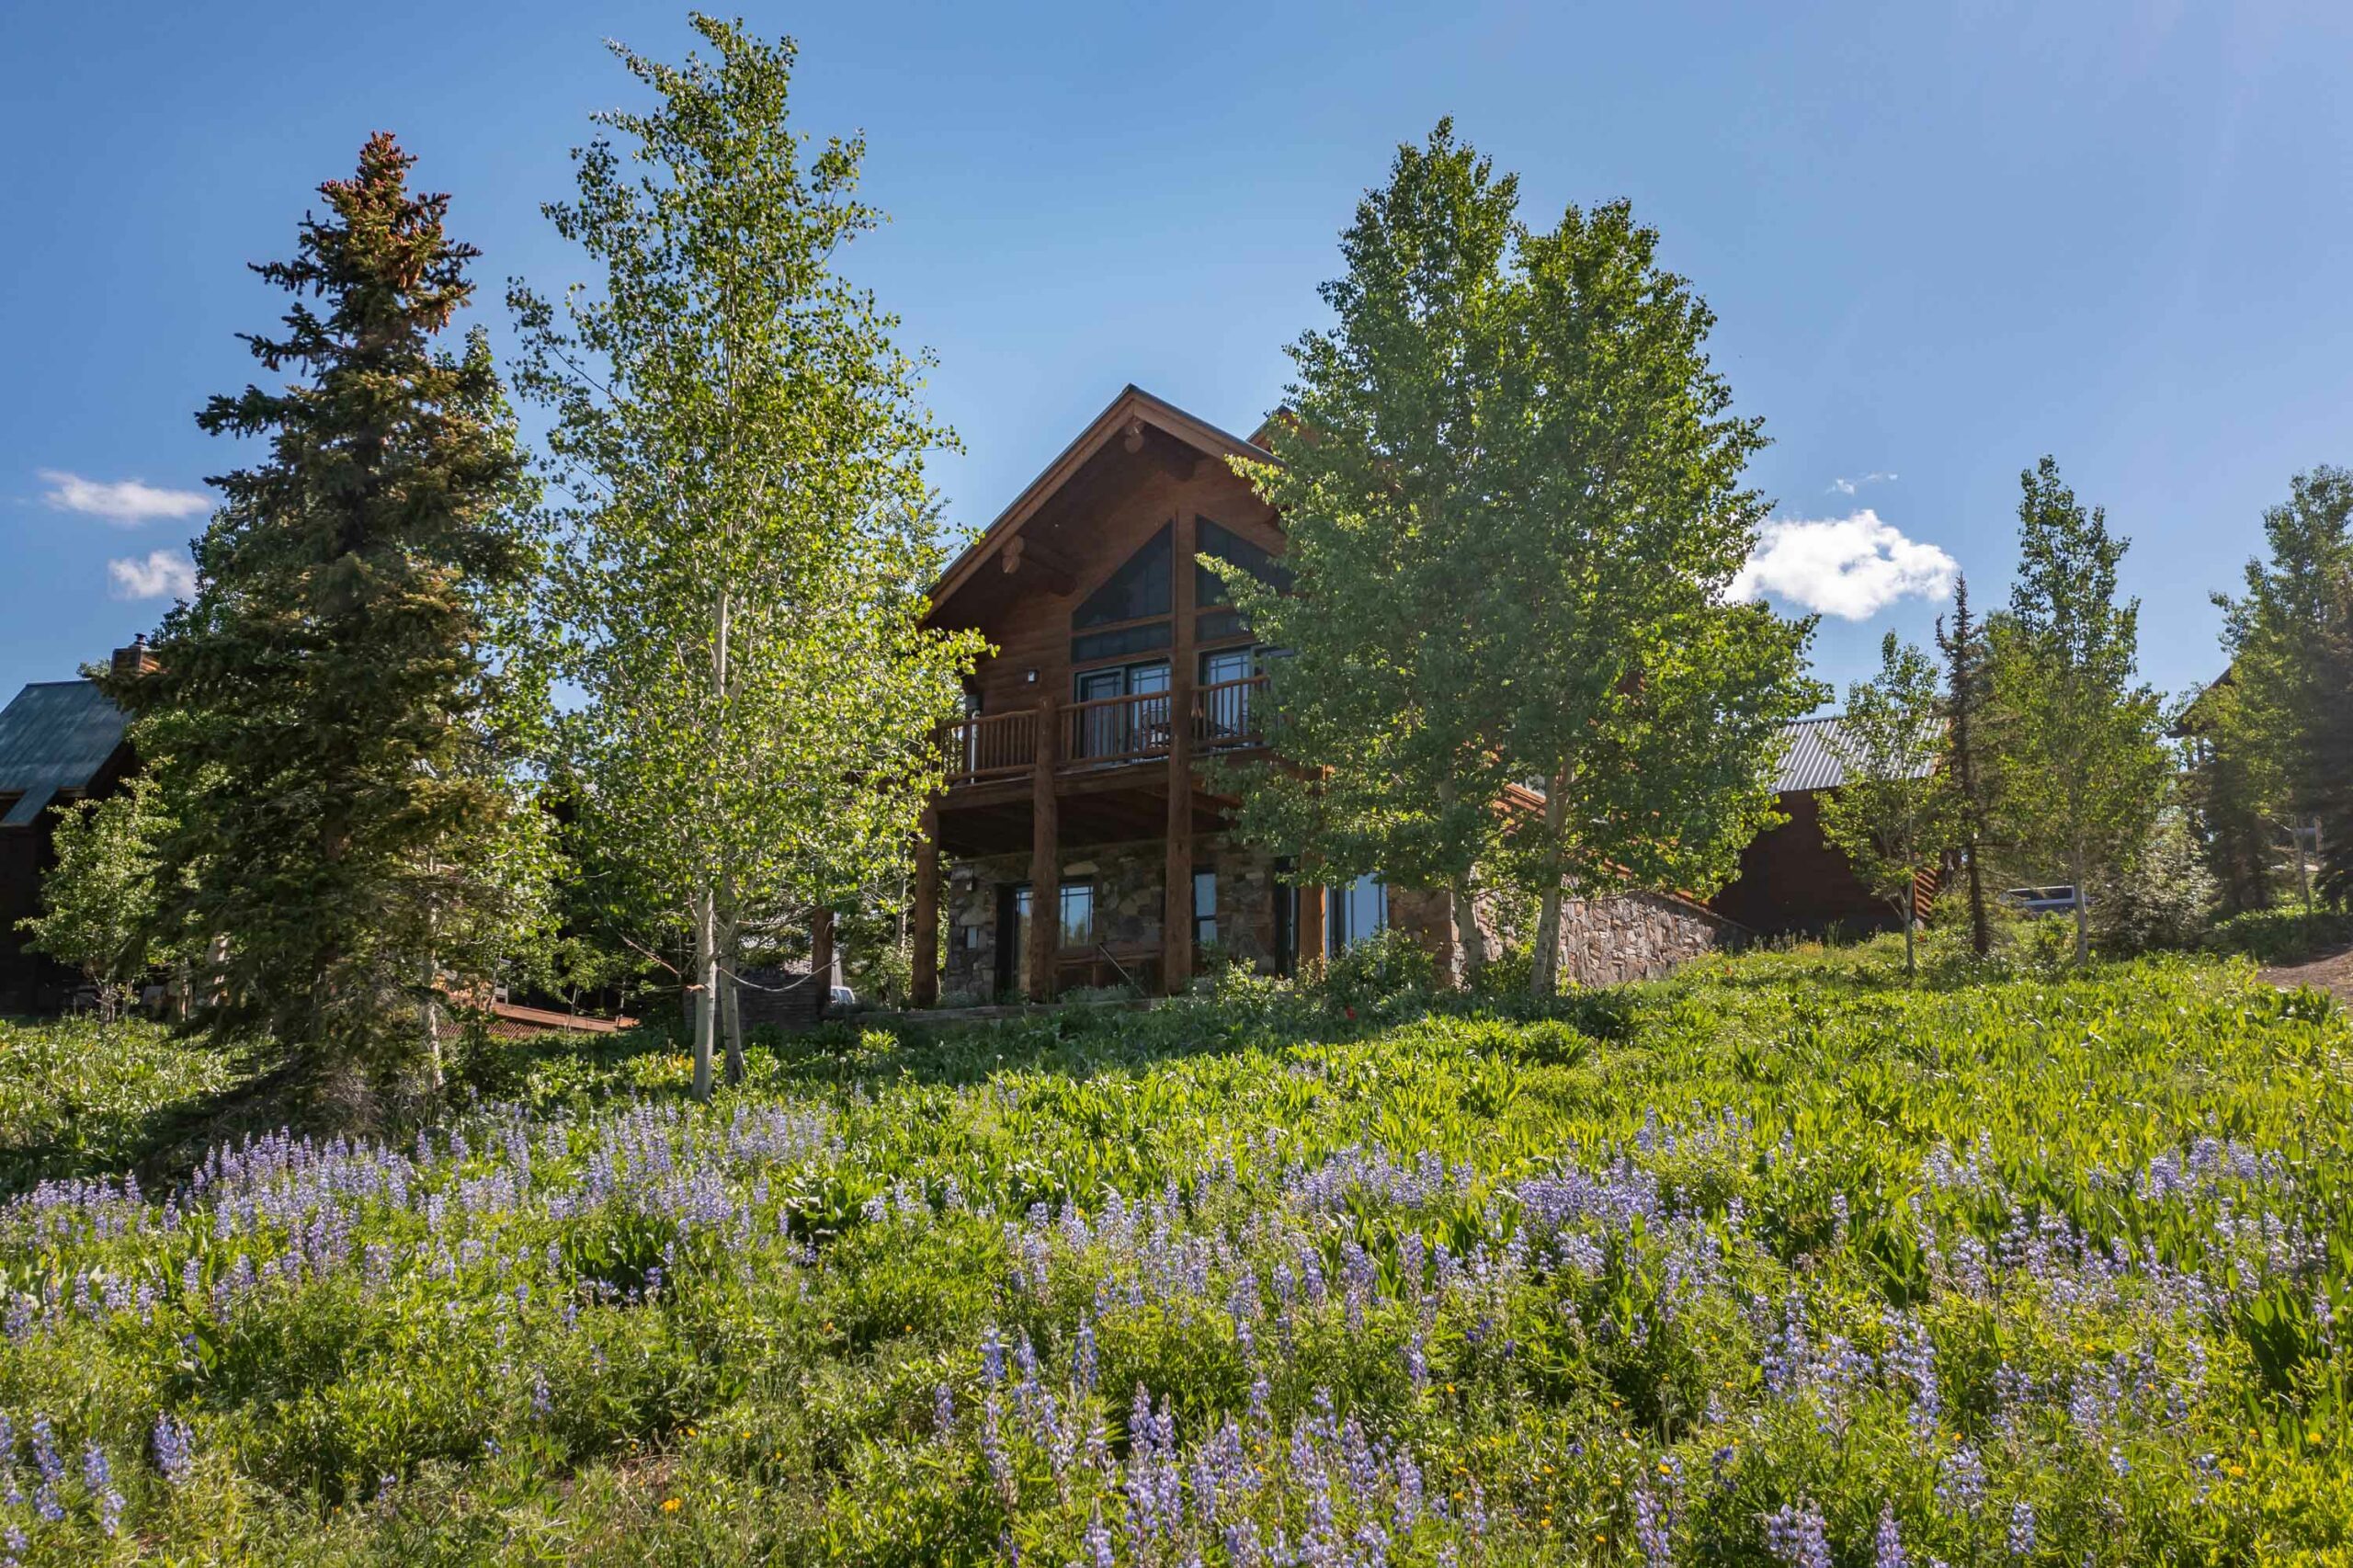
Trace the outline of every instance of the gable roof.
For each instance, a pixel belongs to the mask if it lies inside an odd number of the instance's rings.
[[[0,796],[14,794],[18,797],[0,822],[0,828],[33,825],[59,791],[85,790],[124,739],[128,717],[90,680],[28,684],[0,714]]]
[[[1205,454],[1216,457],[1235,456],[1271,462],[1273,456],[1266,449],[1201,419],[1130,383],[1020,494],[945,571],[928,596],[935,608],[972,581],[983,565],[1017,536],[1024,525],[1097,453],[1116,437],[1132,428],[1150,426]]]
[[[1781,733],[1787,744],[1774,786],[1777,792],[1801,792],[1837,788],[1847,781],[1847,767],[1835,742],[1845,716],[1833,714],[1798,720],[1784,725]],[[1916,778],[1934,770],[1936,761],[1931,756],[1914,773]]]

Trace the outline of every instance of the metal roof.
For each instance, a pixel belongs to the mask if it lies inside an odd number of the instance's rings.
[[[123,740],[128,720],[122,711],[89,680],[28,684],[0,714],[0,798],[13,794],[18,797],[0,823],[0,828],[32,825],[59,791],[85,789]]]
[[[1836,732],[1844,715],[1825,715],[1796,721],[1784,726],[1782,733],[1787,744],[1774,788],[1779,792],[1811,791],[1839,787],[1847,781],[1847,767],[1836,746]],[[1918,771],[1924,774],[1935,768],[1933,755],[1924,758]]]

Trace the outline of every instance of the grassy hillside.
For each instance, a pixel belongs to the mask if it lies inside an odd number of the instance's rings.
[[[903,1039],[875,1032],[759,1055],[756,1084],[702,1110],[683,1101],[684,1061],[652,1048],[521,1063],[503,1104],[393,1148],[267,1139],[219,1153],[176,1195],[84,1178],[41,1186],[0,1216],[7,1554],[27,1562],[120,1561],[1458,1563],[2231,1562],[2353,1544],[2353,1427],[2339,1322],[2353,1306],[2353,1031],[2320,997],[2281,997],[2218,962],[2156,961],[2067,980],[1905,991],[1876,953],[1754,956],[1522,1020],[1360,998],[1352,1018],[1272,987],[1165,1009]]]

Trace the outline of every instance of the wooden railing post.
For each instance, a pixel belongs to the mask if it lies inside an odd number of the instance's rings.
[[[938,997],[939,927],[939,871],[938,840],[938,825],[937,806],[927,806],[922,816],[915,853],[912,926],[913,947],[910,962],[910,994],[915,1006],[923,1007],[936,1006]]]
[[[1051,691],[1041,698],[1038,710],[1032,794],[1033,837],[1030,876],[1031,892],[1030,924],[1027,934],[1028,994],[1035,1002],[1051,1001],[1055,991],[1055,956],[1059,947],[1060,877],[1055,768],[1058,760],[1056,703]]]
[[[1182,662],[1175,666],[1169,695],[1167,785],[1162,981],[1166,994],[1180,994],[1191,978],[1193,957],[1192,869],[1194,857],[1192,764],[1195,690],[1191,669]]]

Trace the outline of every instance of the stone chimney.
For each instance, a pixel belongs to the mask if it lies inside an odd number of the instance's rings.
[[[154,672],[160,665],[142,632],[136,636],[131,645],[116,649],[111,655],[111,669],[114,676],[123,677],[142,676]]]

